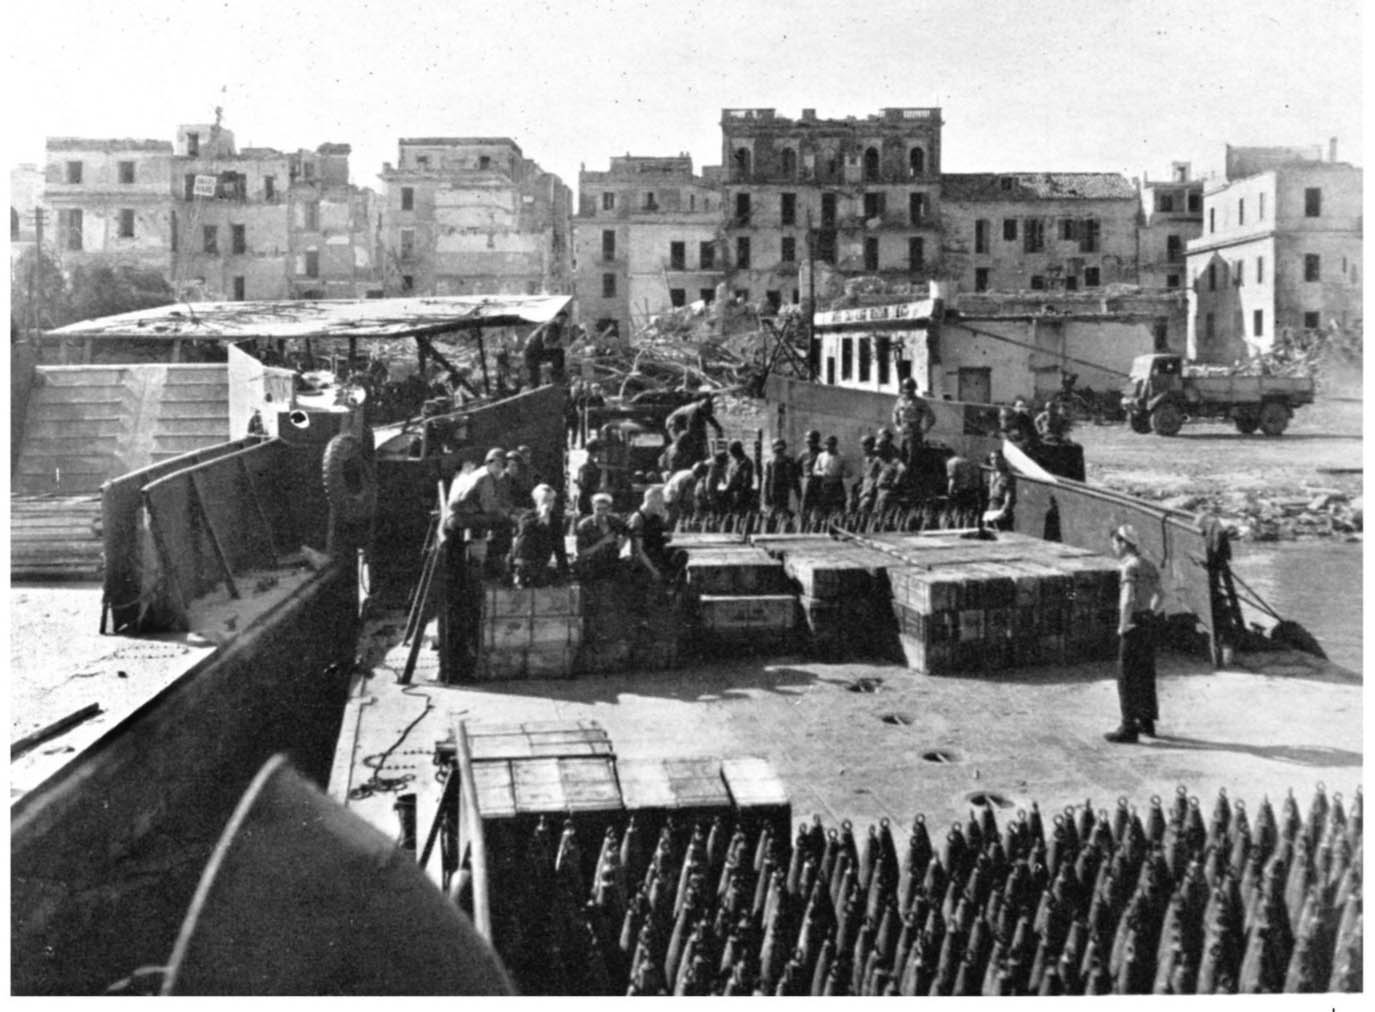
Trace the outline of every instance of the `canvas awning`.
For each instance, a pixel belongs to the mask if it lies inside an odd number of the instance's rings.
[[[120,338],[220,340],[233,342],[256,338],[279,339],[312,337],[379,338],[421,337],[459,330],[545,323],[570,305],[570,295],[543,295],[539,296],[465,296],[348,300],[255,301],[179,303],[75,323],[47,332],[48,337],[86,339]]]

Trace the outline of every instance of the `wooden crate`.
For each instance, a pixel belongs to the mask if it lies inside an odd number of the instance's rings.
[[[573,583],[558,586],[538,588],[513,588],[489,585],[485,589],[483,614],[486,619],[499,618],[517,618],[541,616],[582,616],[582,585]]]
[[[704,632],[716,637],[765,636],[787,635],[796,628],[797,600],[790,595],[703,595],[697,602],[699,620]]]
[[[789,588],[782,564],[760,548],[752,546],[740,546],[735,548],[690,551],[686,569],[686,585],[694,594],[717,596],[768,594],[784,592]]]
[[[770,763],[760,756],[725,757],[721,761],[721,773],[734,807],[736,820],[752,839],[761,827],[767,826],[773,839],[780,841],[785,851],[790,852],[792,836],[792,811],[787,791]]]
[[[527,615],[523,616],[493,616],[485,619],[483,629],[483,650],[502,651],[574,647],[581,643],[583,636],[583,624],[580,616],[566,615]]]
[[[527,722],[518,724],[492,725],[473,724],[467,726],[470,755],[474,762],[544,757],[613,756],[614,752],[607,732],[596,721],[575,721],[571,722]]]

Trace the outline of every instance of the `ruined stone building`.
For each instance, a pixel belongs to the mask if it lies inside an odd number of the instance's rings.
[[[46,159],[41,200],[50,212],[45,225],[44,248],[66,267],[117,263],[164,272],[169,269],[172,246],[172,209],[169,197],[169,168],[174,150],[169,142],[156,140],[49,137],[46,143]]]
[[[940,108],[888,108],[866,118],[818,119],[814,109],[804,109],[799,120],[780,117],[770,108],[728,109],[721,111],[726,285],[738,300],[775,307],[807,297],[802,280],[809,253],[841,276],[876,275],[892,283],[921,285],[941,272],[939,231],[942,197]]]
[[[695,175],[690,155],[647,157],[629,155],[611,158],[608,171],[579,171],[579,208],[574,230],[577,303],[582,324],[627,336],[657,313],[697,301],[712,302],[726,262],[721,225],[720,167],[704,167],[702,175]]]
[[[502,137],[430,137],[400,139],[397,166],[386,163],[380,176],[385,185],[380,227],[383,286],[387,295],[410,293],[443,295],[568,293],[572,291],[571,191],[560,179],[523,155],[515,141]]]
[[[1080,291],[1121,283],[1138,284],[1137,235],[1138,194],[1128,179],[1118,174],[1091,172],[1009,172],[1001,173],[949,173],[941,176],[941,275],[956,282],[961,291]]]
[[[1191,178],[1189,162],[1175,162],[1169,180],[1151,180],[1143,176],[1140,187],[1140,213],[1138,225],[1138,283],[1144,288],[1184,289],[1186,276],[1186,245],[1200,235],[1202,228],[1203,180]]]
[[[1362,322],[1361,266],[1363,231],[1362,204],[1363,171],[1358,167],[1337,161],[1335,139],[1325,161],[1321,149],[1226,148],[1226,176],[1203,192],[1203,234],[1186,247],[1189,282],[1189,349],[1202,361],[1227,362],[1270,348],[1278,334],[1332,327],[1359,329]]]
[[[274,299],[305,297],[359,298],[380,287],[374,276],[373,229],[370,225],[371,193],[348,183],[348,145],[323,144],[314,152],[287,153],[268,147],[237,148],[232,131],[217,123],[180,125],[174,143],[152,140],[49,138],[41,200],[51,211],[44,245],[66,265],[98,263],[112,266],[131,265],[161,272],[181,298],[215,300]]]

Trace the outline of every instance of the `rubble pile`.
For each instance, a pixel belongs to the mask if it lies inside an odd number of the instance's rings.
[[[1277,336],[1269,352],[1251,358],[1225,371],[1237,375],[1289,376],[1324,378],[1334,373],[1359,375],[1362,368],[1363,351],[1359,332],[1350,331],[1334,325],[1326,329],[1292,331],[1287,328]]]
[[[798,307],[785,307],[776,314],[767,314],[758,307],[721,300],[710,305],[700,302],[654,316],[629,339],[598,337],[576,341],[569,350],[570,358],[583,361],[583,376],[591,376],[609,395],[627,397],[655,389],[692,389],[756,397],[761,393],[763,380],[769,371],[797,372],[806,360]]]
[[[1249,541],[1285,541],[1317,537],[1333,537],[1355,540],[1363,533],[1363,497],[1335,489],[1308,488],[1291,495],[1263,495],[1253,490],[1239,490],[1208,494],[1194,494],[1175,496],[1161,500],[1161,506],[1199,514],[1214,514],[1229,523],[1234,538]]]
[[[1073,805],[1044,817],[1036,804],[999,824],[986,799],[941,832],[918,814],[901,854],[887,820],[858,835],[848,821],[828,829],[818,818],[798,826],[795,842],[721,816],[669,816],[656,833],[646,812],[596,829],[569,815],[561,832],[542,815],[524,845],[501,854],[492,895],[493,941],[523,994],[734,995],[916,995],[1207,994],[1361,991],[1363,938],[1362,797],[1359,787],[1349,809],[1319,783],[1305,816],[1291,791],[1275,811],[1267,797],[1251,810],[1220,791],[1209,813],[1182,785],[1168,802],[1153,796],[1140,813],[1123,796],[1112,809]]]

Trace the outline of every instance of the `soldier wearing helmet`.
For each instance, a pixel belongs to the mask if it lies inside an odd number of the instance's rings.
[[[925,400],[918,395],[915,380],[909,377],[902,381],[901,392],[893,409],[892,423],[901,436],[900,452],[909,471],[916,471],[913,458],[917,450],[924,446],[926,434],[936,422],[934,413]]]

